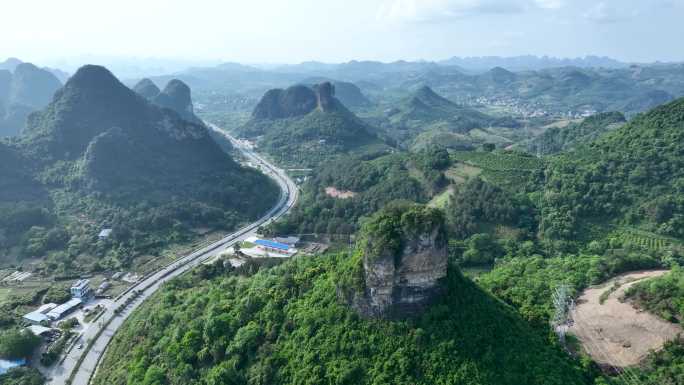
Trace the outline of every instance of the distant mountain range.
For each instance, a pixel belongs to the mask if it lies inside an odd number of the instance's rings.
[[[15,72],[14,71],[18,65],[22,63],[22,61],[16,58],[9,58],[4,61],[0,63],[0,70],[6,70],[11,72]]]
[[[59,79],[48,70],[39,68],[29,63],[23,63],[15,59],[9,59],[0,66],[0,76],[0,137],[17,135],[23,128],[30,113],[44,107],[51,101],[54,94],[62,85]]]
[[[624,68],[630,65],[608,57],[591,56],[587,56],[583,58],[562,58],[543,56],[523,55],[525,56],[503,57],[495,56],[473,57],[455,57],[439,62],[442,65],[454,65],[470,71],[486,71],[495,67],[501,67],[511,71],[541,70],[542,69],[562,67],[599,68]]]
[[[339,85],[339,100],[346,99],[340,84],[353,83],[367,99],[377,103],[399,95],[408,96],[410,91],[426,85],[445,97],[464,105],[492,105],[505,106],[521,115],[551,114],[557,116],[567,114],[580,115],[586,112],[619,111],[630,116],[684,95],[684,64],[630,65],[607,58],[591,57],[576,59],[560,59],[523,56],[515,58],[477,58],[455,59],[439,63],[401,61],[390,63],[370,61],[354,61],[338,64],[308,62],[296,65],[271,66],[259,68],[232,63],[209,68],[194,68],[171,75],[151,79],[160,85],[172,79],[181,80],[200,93],[210,95],[220,94],[227,96],[219,103],[208,96],[200,101],[214,110],[222,109],[246,112],[254,108],[263,94],[272,88],[286,88],[293,84],[310,84],[314,82],[330,81]],[[350,109],[357,110],[360,106],[350,100],[343,100]]]
[[[4,62],[0,62],[0,70],[7,70],[11,72],[15,71],[16,67],[25,62],[17,58],[7,58]],[[66,72],[62,70],[57,68],[45,67],[40,67],[43,69],[51,73],[60,80],[61,83],[65,83],[68,79],[70,75]]]
[[[404,77],[386,85],[392,89],[413,89],[424,85],[428,85],[444,96],[464,104],[477,105],[502,106],[521,114],[532,115],[547,114],[560,115],[568,113],[620,111],[630,116],[650,109],[658,105],[684,95],[684,64],[673,64],[647,67],[635,66],[614,69],[563,67],[533,71],[513,72],[501,67],[496,67],[484,73],[471,75],[446,67],[440,71],[431,71]]]

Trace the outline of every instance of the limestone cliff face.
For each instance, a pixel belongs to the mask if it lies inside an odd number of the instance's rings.
[[[335,89],[333,85],[329,82],[325,82],[315,86],[314,88],[317,98],[317,107],[323,111],[331,111],[335,109],[335,99],[334,97],[335,93]]]
[[[405,212],[395,212],[384,218],[385,213],[374,219],[375,223],[367,227],[375,227],[367,230],[363,247],[363,274],[364,286],[363,291],[352,294],[350,300],[352,307],[365,317],[374,318],[405,318],[417,315],[438,296],[443,289],[439,281],[447,275],[447,242],[443,219],[440,213],[433,209],[416,206]]]

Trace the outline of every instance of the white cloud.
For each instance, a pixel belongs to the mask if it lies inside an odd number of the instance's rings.
[[[558,9],[564,6],[565,5],[563,0],[535,0],[535,4],[540,8],[547,9]]]
[[[601,24],[607,24],[620,22],[630,18],[638,16],[638,10],[634,9],[630,11],[610,5],[605,2],[599,2],[584,13],[584,17],[589,20]]]
[[[431,22],[451,20],[475,15],[494,14],[509,14],[518,13],[532,9],[560,9],[564,4],[564,0],[386,0],[381,3],[377,14],[379,19],[397,22]]]
[[[476,14],[500,14],[520,12],[523,8],[520,1],[510,0],[416,0],[389,0],[382,3],[378,12],[378,18],[392,21],[409,22],[427,22],[454,19]]]

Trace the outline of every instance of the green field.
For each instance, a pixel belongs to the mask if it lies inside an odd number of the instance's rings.
[[[615,238],[625,245],[638,246],[650,251],[661,251],[672,246],[681,245],[681,244],[677,239],[662,236],[652,233],[640,230],[628,228],[625,228],[614,231],[608,238]]]
[[[240,247],[244,249],[250,249],[256,247],[256,245],[255,244],[250,242],[245,241],[240,243]]]
[[[482,178],[493,184],[503,187],[508,187],[515,188],[524,184],[532,173],[541,169],[544,165],[543,161],[535,157],[521,155],[514,153],[510,153],[462,151],[451,152],[451,158],[457,165],[456,171],[460,167],[468,166],[480,169]]]
[[[4,303],[9,297],[12,292],[12,289],[10,288],[4,287],[0,287],[0,303]]]
[[[539,159],[535,157],[512,154],[485,152],[463,151],[456,151],[451,154],[452,159],[479,167],[491,171],[534,171],[538,170],[543,166],[543,162]]]
[[[428,204],[428,206],[443,209],[447,206],[451,198],[454,193],[453,188],[450,187],[441,193],[435,196]]]
[[[465,179],[479,175],[482,173],[482,169],[478,167],[473,166],[469,164],[459,162],[447,170],[445,172],[445,177],[452,181],[454,183],[464,183]]]

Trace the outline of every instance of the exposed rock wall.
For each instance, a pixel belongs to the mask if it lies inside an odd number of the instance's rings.
[[[375,228],[380,229],[386,234],[379,234],[371,229],[366,231],[363,249],[363,275],[364,285],[363,292],[353,293],[349,299],[353,308],[366,318],[405,318],[420,314],[442,291],[441,280],[447,273],[447,242],[443,219],[440,213],[433,209],[413,206],[407,211],[398,210],[390,214],[390,221],[382,218],[383,214],[373,220],[385,221]],[[388,233],[392,238],[387,238]]]
[[[334,109],[335,105],[334,94],[335,96],[335,87],[329,82],[325,82],[313,87],[316,93],[317,99],[317,107],[323,111],[330,111]]]

